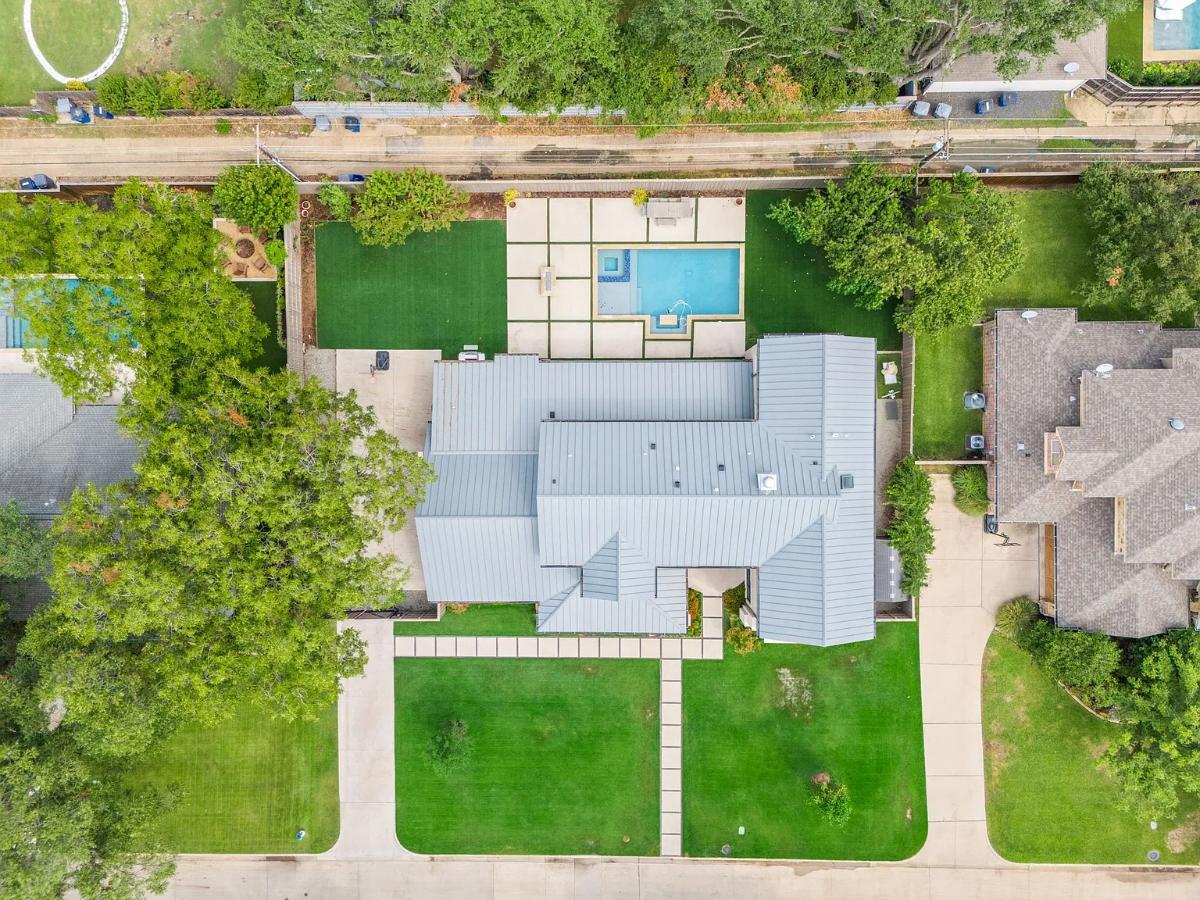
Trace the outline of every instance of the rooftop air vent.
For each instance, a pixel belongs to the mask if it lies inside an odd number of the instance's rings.
[[[778,479],[776,473],[760,473],[758,476],[758,486],[761,493],[766,494],[770,494],[776,492],[778,488]]]
[[[552,420],[556,418],[556,412],[554,411],[550,411],[549,414],[549,419],[551,419]]]
[[[1111,374],[1114,370],[1114,365],[1109,363],[1103,363],[1096,366],[1094,372],[1100,377],[1104,378],[1111,377]]]
[[[717,468],[718,472],[725,472],[725,468],[726,468],[724,463],[718,463],[718,464]]]
[[[840,477],[840,485],[843,490],[853,489],[854,485],[854,476],[851,474],[842,474]]]
[[[1168,423],[1172,430],[1177,431],[1183,431],[1185,428],[1185,423],[1183,419],[1177,416],[1169,418]]]

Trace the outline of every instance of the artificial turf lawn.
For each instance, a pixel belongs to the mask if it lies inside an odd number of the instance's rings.
[[[132,783],[179,790],[177,805],[160,820],[166,848],[174,852],[237,853],[318,853],[332,847],[339,833],[339,812],[336,708],[330,708],[315,721],[290,723],[275,719],[254,706],[241,707],[232,719],[213,729],[186,728],[174,734],[143,761],[131,776]],[[302,842],[294,839],[299,829],[308,832]]]
[[[490,604],[479,603],[469,605],[465,611],[460,613],[447,609],[440,621],[397,620],[394,624],[394,633],[398,635],[485,636],[531,636],[536,634],[536,618],[535,605],[512,603]]]
[[[277,339],[277,286],[275,282],[257,281],[259,282],[238,282],[237,286],[248,295],[253,305],[256,318],[267,326],[269,334],[264,338],[262,352],[248,363],[252,368],[265,367],[273,371],[279,371],[286,368],[286,352]]]
[[[997,853],[1014,862],[1118,864],[1146,863],[1148,850],[1159,850],[1163,863],[1200,864],[1200,800],[1186,803],[1174,821],[1160,821],[1157,831],[1121,808],[1117,781],[1096,766],[1101,754],[1118,733],[1118,726],[1097,719],[1078,705],[1021,650],[1005,638],[994,632],[984,653],[983,692],[987,817],[990,842]],[[1181,852],[1170,851],[1171,831],[1186,819],[1191,827],[1192,839],[1179,845]]]
[[[683,680],[683,838],[686,855],[720,857],[722,845],[729,844],[735,857],[817,858],[892,860],[908,858],[924,844],[927,829],[917,631],[915,623],[883,623],[873,641],[829,648],[772,644],[743,657],[727,651],[723,661],[686,661]],[[811,802],[810,776],[822,770],[848,786],[852,807],[850,821],[840,828],[826,823]],[[780,692],[777,670],[783,666],[809,679],[813,696],[811,720],[798,719],[778,707]]]
[[[457,853],[657,855],[659,846],[659,674],[657,660],[481,659],[397,659],[395,664],[397,833],[401,844],[417,853]],[[437,730],[451,718],[464,720],[475,747],[466,768],[444,775],[434,770],[428,755],[429,742]]]
[[[222,50],[225,23],[239,14],[245,0],[127,0],[130,12],[129,29],[123,49],[111,71],[129,74],[177,69],[200,72],[215,78],[227,92],[233,87],[235,66]],[[32,7],[32,25],[37,43],[51,64],[68,77],[77,77],[95,69],[115,46],[121,19],[118,4],[112,0],[73,0],[68,6],[48,0],[36,0]],[[22,24],[23,0],[0,0],[0,34],[5,35],[5,54],[0,69],[0,105],[27,105],[35,91],[61,89],[39,65],[25,40]]]
[[[321,348],[396,349],[441,349],[444,358],[454,359],[466,344],[476,344],[490,356],[507,350],[506,251],[505,224],[501,221],[469,221],[454,224],[448,231],[414,234],[402,246],[386,248],[362,245],[348,223],[327,223],[317,228],[317,342]]]
[[[818,249],[809,244],[799,244],[776,223],[766,218],[770,205],[786,197],[798,202],[803,199],[804,193],[791,191],[750,191],[746,193],[745,300],[746,335],[749,346],[766,333],[838,333],[876,338],[878,350],[899,350],[900,339],[890,308],[870,312],[856,307],[850,298],[835,294],[826,287],[832,274]]]

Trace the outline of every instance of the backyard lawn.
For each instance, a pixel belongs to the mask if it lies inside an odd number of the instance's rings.
[[[650,660],[456,659],[396,659],[396,755],[397,829],[400,843],[416,853],[657,855],[659,847],[659,663]],[[430,741],[441,725],[452,719],[465,721],[475,750],[463,768],[443,775],[434,769],[428,754]]]
[[[1118,729],[1085,711],[1035,665],[1030,655],[994,632],[988,644],[984,661],[983,688],[987,814],[990,841],[997,852],[1011,861],[1045,863],[1146,864],[1148,851],[1159,850],[1163,863],[1200,864],[1200,801],[1186,804],[1176,821],[1161,821],[1156,831],[1119,807],[1119,789],[1114,779],[1097,768],[1097,761]]]
[[[1138,65],[1142,64],[1143,42],[1143,5],[1139,2],[1124,13],[1109,20],[1107,24],[1107,57],[1110,64],[1116,60],[1126,60]]]
[[[396,349],[440,349],[444,357],[454,359],[465,344],[476,344],[490,356],[507,350],[506,267],[505,224],[501,221],[470,221],[454,224],[449,231],[413,234],[403,246],[387,248],[363,246],[348,223],[326,223],[317,229],[317,295],[318,345],[323,348]]]
[[[221,50],[225,22],[239,14],[245,0],[127,0],[130,12],[129,30],[122,53],[111,71],[129,73],[186,69],[211,75],[227,90],[232,88],[236,68]],[[32,24],[37,43],[51,64],[69,78],[86,74],[101,64],[115,45],[121,22],[119,5],[111,0],[73,0],[68,10],[61,3],[35,2],[32,7]],[[27,105],[34,91],[61,89],[36,62],[24,37],[22,23],[23,0],[0,0],[0,33],[6,36],[6,54],[0,69],[0,105]]]
[[[263,342],[263,352],[249,362],[251,367],[265,367],[273,371],[279,371],[286,368],[286,352],[277,339],[277,287],[276,282],[237,282],[238,287],[250,297],[257,318],[267,326],[268,333]]]
[[[795,332],[834,332],[877,338],[879,350],[898,350],[901,342],[890,310],[868,311],[855,307],[850,299],[833,293],[826,286],[831,274],[817,248],[798,244],[777,224],[766,218],[770,205],[785,197],[800,198],[803,193],[784,191],[748,191],[746,197],[745,317],[747,342],[751,346],[761,334]]]
[[[735,857],[820,858],[896,860],[912,856],[924,843],[927,829],[917,631],[915,623],[882,623],[874,641],[831,648],[770,644],[745,657],[728,652],[723,662],[684,662],[684,851],[689,856],[720,857],[722,845],[729,844]],[[811,802],[810,777],[821,770],[848,786],[852,807],[849,823],[839,827],[824,822]],[[810,715],[795,715],[782,708],[781,668],[808,679],[812,696]]]
[[[533,603],[523,604],[513,603],[491,604],[470,604],[461,614],[447,608],[440,621],[397,620],[394,624],[394,634],[401,635],[480,636],[531,636],[536,634],[536,607]]]
[[[167,848],[176,852],[231,853],[313,853],[326,851],[335,843],[339,830],[336,708],[331,708],[316,721],[288,723],[271,718],[256,707],[247,706],[218,728],[206,730],[191,728],[176,733],[130,776],[133,782],[179,790],[178,804],[161,822]],[[294,839],[300,828],[308,833],[301,842]]]

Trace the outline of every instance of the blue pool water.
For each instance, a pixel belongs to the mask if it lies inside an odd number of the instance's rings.
[[[660,333],[679,333],[687,330],[687,317],[694,315],[736,315],[740,313],[740,248],[683,248],[603,249],[597,251],[598,312],[602,315],[645,315],[651,317],[651,330]],[[660,323],[659,316],[676,315],[676,324]]]
[[[1200,50],[1200,4],[1194,4],[1182,10],[1182,21],[1169,21],[1155,20],[1154,25],[1153,46],[1155,50]]]
[[[27,321],[14,315],[11,304],[11,290],[6,282],[0,280],[0,349],[16,349],[44,344],[31,338],[28,333],[29,326]],[[74,289],[79,283],[78,278],[58,279],[58,281],[69,289]],[[111,298],[110,303],[115,304],[119,302],[113,295],[111,290],[105,286],[103,293]]]

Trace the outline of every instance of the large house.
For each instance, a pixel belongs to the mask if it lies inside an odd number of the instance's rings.
[[[1078,322],[1074,309],[1000,310],[984,328],[984,378],[988,400],[985,434],[992,459],[992,492],[999,521],[1042,524],[1042,593],[1045,611],[1061,626],[1133,638],[1188,626],[1200,570],[1200,329],[1166,329],[1144,322]]]
[[[997,71],[995,55],[988,53],[968,54],[957,59],[939,73],[924,89],[925,94],[965,93],[969,94],[1009,92],[1021,93],[1052,92],[1062,93],[1076,89],[1089,79],[1103,79],[1107,72],[1107,25],[1102,22],[1097,28],[1075,39],[1058,39],[1052,52],[1043,58],[1031,61],[1028,69],[1013,80],[1005,81]]]
[[[415,517],[422,566],[431,602],[536,602],[539,631],[678,634],[687,630],[687,572],[702,567],[746,569],[750,618],[764,639],[826,646],[874,637],[874,340],[836,335],[764,336],[743,360],[564,361],[502,355],[489,362],[443,362],[435,364],[432,420],[425,453],[439,476]]]

